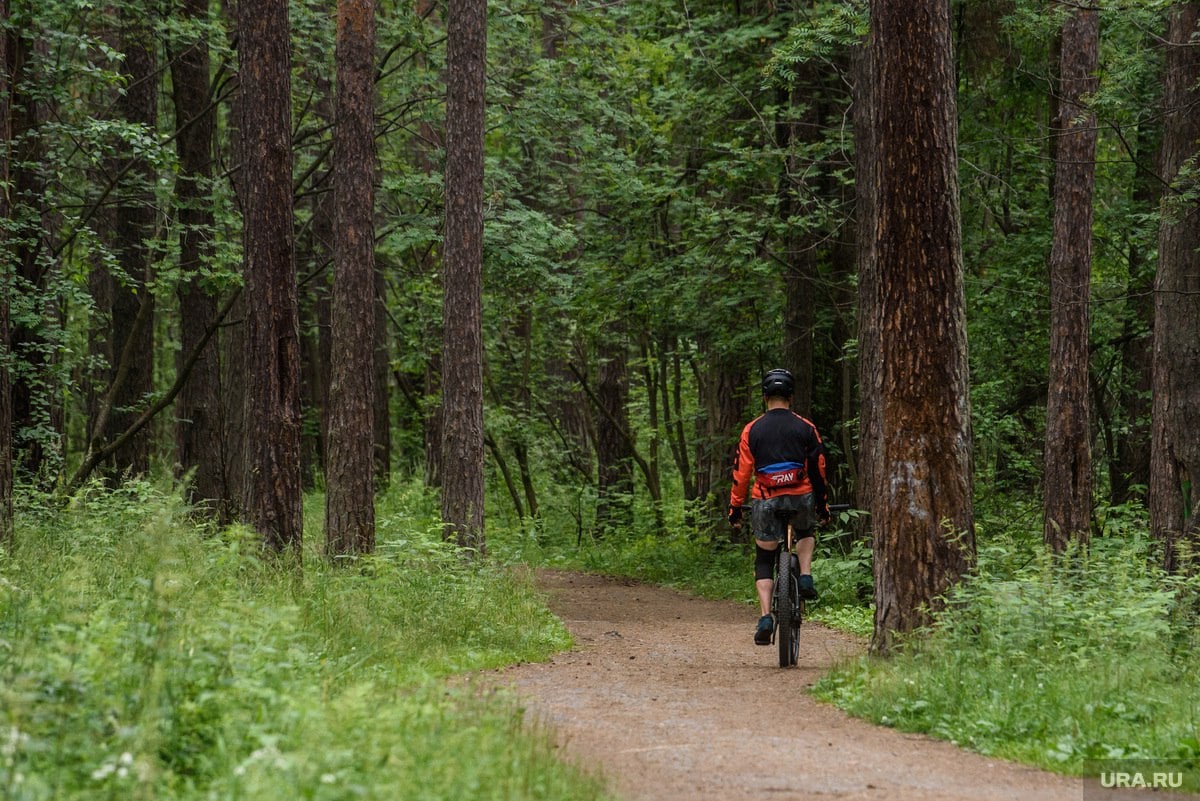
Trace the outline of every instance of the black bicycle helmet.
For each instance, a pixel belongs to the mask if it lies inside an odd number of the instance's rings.
[[[787,369],[777,368],[769,371],[764,375],[762,382],[762,392],[764,396],[789,398],[793,397],[795,388],[795,381],[793,376]]]

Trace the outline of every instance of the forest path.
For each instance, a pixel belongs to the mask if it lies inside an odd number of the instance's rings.
[[[522,665],[485,676],[486,684],[513,687],[524,701],[528,718],[548,725],[571,760],[606,776],[621,799],[664,801],[837,798],[906,801],[1020,799],[1024,801],[1081,801],[1081,781],[966,752],[950,744],[871,725],[813,699],[804,691],[834,662],[864,650],[864,642],[806,622],[802,630],[800,662],[794,671],[778,668],[776,647],[757,647],[751,642],[756,612],[736,603],[711,601],[630,581],[546,570],[537,579],[549,595],[551,608],[566,622],[578,645],[547,663]],[[1102,798],[1115,800],[1121,793],[1109,791]]]

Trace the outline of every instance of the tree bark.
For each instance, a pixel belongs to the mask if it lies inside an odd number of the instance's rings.
[[[149,244],[154,235],[156,213],[153,193],[154,169],[147,157],[134,155],[132,168],[121,167],[125,185],[119,189],[115,226],[115,254],[123,275],[114,285],[112,309],[112,345],[114,355],[128,353],[131,358],[126,375],[115,396],[109,431],[97,432],[103,436],[126,430],[139,415],[153,389],[154,325],[154,301],[149,289],[153,271],[153,256]],[[123,19],[121,33],[126,88],[116,104],[121,118],[152,133],[156,132],[158,81],[156,46],[146,19]],[[149,470],[150,452],[150,430],[144,430],[115,453],[113,467],[117,476],[146,474]],[[151,304],[147,314],[141,312],[144,303]],[[125,347],[132,340],[132,348]]]
[[[1096,9],[1078,8],[1063,21],[1058,112],[1052,136],[1055,141],[1054,216],[1052,248],[1049,263],[1051,319],[1045,462],[1045,505],[1044,540],[1056,553],[1064,550],[1071,541],[1088,541],[1092,503],[1092,468],[1089,381],[1089,308],[1092,249],[1091,238],[1097,133],[1094,116],[1085,105],[1085,98],[1098,88],[1099,19]]]
[[[483,191],[484,166],[483,151],[485,118],[486,0],[450,0],[448,5],[444,273],[444,323],[442,369],[442,514],[447,536],[453,536],[459,545],[481,556],[485,552],[482,307]]]
[[[6,234],[0,237],[0,544],[11,552],[14,538],[13,517],[12,406],[11,383],[10,318],[10,298],[13,291],[12,268],[13,260],[12,243]],[[9,17],[9,0],[0,0],[0,142],[4,146],[0,150],[0,185],[6,188],[0,192],[0,218],[6,231],[13,215],[13,209],[8,187],[11,179],[10,159],[12,132],[11,104],[12,88],[9,61],[9,38],[7,33]]]
[[[13,296],[41,292],[46,285],[44,260],[50,244],[45,184],[37,169],[29,167],[43,162],[46,147],[42,127],[51,114],[47,102],[29,91],[42,79],[34,73],[30,63],[34,50],[41,56],[48,47],[46,40],[33,38],[37,32],[10,28],[6,30],[12,150],[10,157],[10,200],[16,220],[16,242],[11,255],[17,284]],[[44,433],[55,428],[54,402],[47,397],[52,392],[47,339],[41,325],[10,318],[10,354],[24,368],[11,376],[11,402],[15,469],[47,487],[51,486],[53,444]],[[41,313],[41,299],[34,297],[28,302]]]
[[[736,451],[740,429],[746,422],[746,387],[751,382],[746,360],[734,354],[721,353],[709,343],[699,342],[698,349],[708,367],[698,378],[699,386],[700,415],[697,422],[694,476],[696,496],[700,503],[700,529],[712,534],[727,527],[725,519],[733,457]],[[737,532],[748,532],[747,526]]]
[[[248,375],[245,320],[247,309],[245,289],[235,294],[229,314],[230,323],[222,329],[219,341],[219,359],[221,411],[222,475],[225,502],[219,510],[218,518],[223,525],[245,518],[246,456],[245,440],[248,385]],[[228,140],[229,180],[240,212],[247,208],[246,185],[240,170],[244,157],[241,129],[243,98],[240,91],[234,91],[227,97],[226,136]],[[236,6],[232,0],[221,0],[220,6],[229,33],[231,49],[236,46],[238,28]]]
[[[425,341],[436,345],[429,348],[425,365],[423,423],[424,470],[423,479],[426,487],[433,489],[442,487],[442,446],[443,430],[442,385],[442,359],[440,349],[444,336],[444,321],[430,320],[425,332]],[[437,129],[428,118],[420,122],[418,136],[414,138],[412,149],[414,162],[426,177],[433,176],[438,171],[431,152],[437,142],[444,142],[444,132]],[[437,3],[432,0],[413,0],[416,18],[433,29],[430,35],[434,38],[441,38],[445,33]],[[418,268],[422,275],[431,276],[436,282],[440,265],[431,247],[420,254]],[[428,69],[427,59],[422,51],[414,53],[414,63],[419,70]],[[425,87],[430,94],[436,91],[431,87]]]
[[[1200,93],[1196,88],[1200,75],[1200,55],[1193,40],[1200,20],[1200,2],[1177,3],[1170,12],[1164,96],[1164,124],[1161,159],[1162,177],[1171,184],[1164,194],[1163,217],[1159,235],[1159,264],[1155,282],[1155,320],[1153,350],[1153,398],[1150,494],[1151,530],[1164,545],[1164,566],[1171,571],[1195,570],[1200,537],[1200,440],[1194,430],[1200,415],[1200,206],[1192,195],[1194,179],[1181,175],[1181,169],[1195,157],[1200,139],[1200,115],[1196,111]]]
[[[302,387],[302,472],[306,488],[316,485],[317,474],[324,471],[328,453],[329,399],[332,370],[332,282],[337,204],[335,196],[333,170],[323,164],[325,157],[336,145],[318,141],[319,153],[312,155],[314,166],[303,190],[310,214],[308,223],[297,238],[298,273],[306,277],[300,288]],[[309,110],[319,128],[334,131],[336,124],[335,75],[326,75],[319,43],[309,42],[305,46],[304,65],[300,71],[301,80],[310,86],[313,93]]]
[[[245,511],[249,523],[262,535],[265,545],[272,550],[298,549],[302,538],[298,316],[293,224],[289,20],[287,0],[261,0],[239,4],[238,15],[241,103],[242,164],[254,166],[244,173],[244,262],[246,309],[246,351],[247,381],[245,448]]]
[[[628,359],[627,346],[623,339],[617,342],[604,344],[599,354],[596,385],[596,404],[600,413],[595,425],[596,433],[595,449],[597,464],[596,530],[598,535],[629,529],[633,521],[632,495],[634,490],[632,444],[627,409],[629,389]]]
[[[373,551],[375,543],[374,489],[375,485],[376,308],[373,210],[374,206],[375,152],[374,140],[375,0],[338,0],[337,53],[337,103],[334,160],[334,192],[338,218],[334,233],[334,279],[332,305],[332,370],[329,411],[329,435],[325,468],[326,486],[325,527],[327,556],[334,557]]]
[[[176,145],[180,166],[176,187],[179,227],[180,268],[185,277],[177,290],[180,310],[180,351],[176,370],[182,369],[182,360],[192,353],[215,321],[218,305],[213,289],[204,285],[203,272],[212,255],[211,239],[214,222],[211,200],[212,150],[217,115],[212,104],[209,46],[202,36],[184,44],[171,63],[176,130]],[[219,350],[219,337],[214,337],[201,352],[177,398],[175,432],[177,476],[190,476],[187,492],[188,502],[214,515],[229,503],[222,474],[221,408]],[[209,0],[184,0],[181,10],[185,20],[200,21],[207,17]]]
[[[859,233],[856,246],[858,309],[856,322],[859,401],[858,453],[856,459],[855,503],[858,509],[869,510],[875,498],[880,496],[881,487],[876,484],[877,467],[881,461],[880,449],[882,438],[879,428],[881,402],[882,360],[876,317],[878,313],[878,275],[876,255],[877,213],[875,198],[878,182],[874,149],[874,72],[872,64],[873,45],[869,35],[855,51],[853,98],[853,121],[855,132],[855,207]],[[874,529],[872,521],[866,515],[864,525]]]
[[[376,488],[382,490],[390,484],[392,456],[390,408],[390,385],[391,365],[387,324],[387,282],[383,273],[376,264],[374,274],[373,308],[375,315],[375,339],[373,351],[373,368],[375,372],[374,391],[374,472]]]
[[[1118,505],[1145,498],[1150,482],[1150,471],[1153,358],[1154,264],[1150,245],[1131,237],[1127,252],[1129,271],[1129,300],[1122,333],[1121,358],[1122,381],[1117,397],[1119,421],[1112,435],[1114,456],[1109,465],[1111,504]],[[1156,208],[1162,197],[1161,183],[1156,172],[1140,168],[1134,179],[1132,200],[1138,210],[1146,214]],[[1161,129],[1143,129],[1138,131],[1137,160],[1140,164],[1152,163],[1156,150],[1161,150]]]
[[[873,54],[874,124],[878,295],[871,323],[880,358],[879,463],[874,469],[877,493],[871,505],[874,527],[876,616],[873,650],[886,653],[898,632],[908,632],[925,623],[945,591],[968,570],[974,555],[970,414],[957,167],[955,79],[948,0],[875,0],[871,5],[871,27],[875,37]]]
[[[797,78],[791,86],[778,92],[779,118],[776,123],[776,139],[784,154],[778,192],[781,218],[786,230],[782,242],[783,250],[785,299],[783,329],[783,366],[793,372],[796,382],[793,410],[805,417],[811,417],[814,397],[814,333],[818,263],[818,236],[809,226],[812,187],[806,185],[802,176],[811,171],[812,164],[803,162],[799,153],[803,147],[822,135],[820,106],[824,89],[818,72],[824,65],[809,61],[797,67]],[[791,18],[797,18],[797,11],[790,9],[783,12]],[[803,111],[797,119],[796,107],[803,107]]]

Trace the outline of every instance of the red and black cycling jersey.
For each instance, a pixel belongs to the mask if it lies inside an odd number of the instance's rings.
[[[780,408],[768,411],[746,425],[742,432],[733,465],[733,484],[730,499],[731,506],[738,507],[745,503],[753,479],[752,498],[762,499],[783,495],[801,495],[813,493],[816,509],[823,509],[826,504],[825,459],[823,443],[816,427],[812,422],[789,410]]]

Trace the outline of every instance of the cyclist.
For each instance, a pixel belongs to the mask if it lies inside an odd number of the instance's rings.
[[[829,521],[826,490],[824,448],[816,425],[790,410],[795,388],[794,376],[784,368],[767,371],[762,381],[762,392],[766,411],[743,428],[733,466],[733,478],[728,517],[734,527],[740,527],[744,504],[753,482],[751,520],[756,546],[755,577],[761,612],[754,638],[757,645],[770,645],[774,622],[769,612],[774,585],[773,572],[777,549],[786,538],[789,521],[793,526],[795,551],[799,562],[798,588],[803,598],[811,600],[817,597],[811,573],[811,563],[815,546],[814,525]]]

